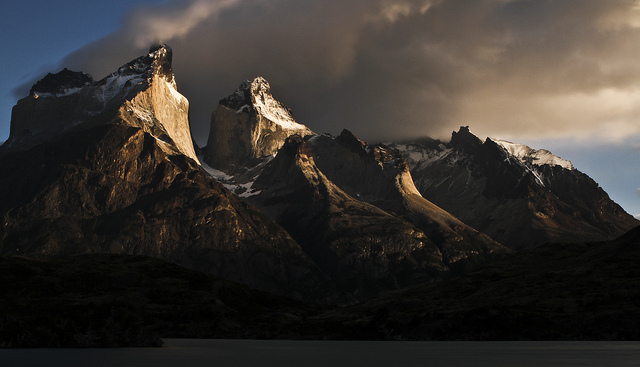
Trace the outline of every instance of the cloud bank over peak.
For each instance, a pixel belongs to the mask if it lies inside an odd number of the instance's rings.
[[[120,30],[67,56],[64,66],[85,71],[99,78],[147,50],[151,42],[165,42],[174,49],[174,67],[179,89],[190,101],[194,136],[199,143],[205,143],[210,115],[220,99],[228,95],[244,80],[260,75],[268,79],[275,97],[292,108],[295,118],[318,132],[338,132],[344,127],[369,140],[427,135],[444,138],[461,125],[470,125],[480,136],[544,138],[548,136],[615,141],[640,134],[640,10],[636,0],[574,0],[552,1],[526,0],[355,0],[347,2],[335,0],[176,0],[153,6],[141,7],[127,15]]]

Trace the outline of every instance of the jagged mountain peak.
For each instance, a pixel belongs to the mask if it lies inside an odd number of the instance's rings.
[[[251,105],[251,80],[247,80],[242,82],[238,88],[230,95],[220,100],[219,104],[234,110],[241,110],[246,107],[246,112],[254,110]]]
[[[344,191],[342,187],[329,178],[316,163],[316,150],[319,144],[332,142],[343,150],[348,151],[326,135],[315,136],[307,140],[297,134],[287,138],[275,157],[265,165],[252,187],[257,193],[246,199],[283,226],[319,266],[343,288],[359,299],[366,299],[379,292],[436,279],[448,270],[437,247],[423,232],[408,221],[390,213],[370,203],[364,202]],[[373,162],[368,155],[358,156]],[[351,160],[350,156],[345,156],[345,161]]]
[[[169,46],[162,44],[151,46],[147,55],[141,56],[121,66],[117,70],[98,82],[98,84],[104,87],[106,94],[101,98],[105,99],[122,96],[128,96],[131,91],[137,92],[140,89],[146,88],[152,81],[154,76],[159,76],[162,80],[166,82],[171,89],[171,94],[175,99],[187,101],[184,97],[177,92],[177,87],[174,75],[172,69],[172,50]]]
[[[518,144],[503,140],[488,138],[490,140],[496,143],[507,151],[511,155],[519,159],[523,162],[540,166],[544,165],[559,166],[571,170],[575,169],[570,161],[563,159],[544,149],[537,150],[523,144]]]
[[[245,81],[229,96],[221,100],[212,115],[210,132],[207,146],[204,150],[204,160],[212,167],[228,173],[241,171],[254,166],[264,160],[274,156],[290,135],[297,134],[304,136],[315,135],[309,128],[296,122],[289,108],[273,97],[269,83],[262,77],[257,77],[252,80]]]
[[[63,69],[63,70],[55,74],[49,73],[42,79],[32,86],[30,90],[30,95],[48,95],[46,94],[57,95],[66,94],[77,90],[93,82],[93,78],[91,75],[81,72],[72,71],[66,68]]]
[[[484,142],[471,132],[468,126],[461,126],[458,132],[453,131],[450,143],[451,147],[465,151],[476,148],[484,144],[490,146],[494,145],[500,148],[509,155],[526,164],[538,166],[548,165],[553,166],[559,166],[571,170],[575,169],[570,161],[560,158],[549,151],[545,149],[541,149],[537,150],[523,144],[514,143],[506,140],[497,139],[488,137]]]
[[[467,149],[476,147],[482,145],[482,141],[476,136],[470,132],[469,126],[461,126],[458,132],[453,131],[450,143],[452,147],[459,149]]]
[[[445,261],[450,264],[463,260],[462,263],[474,258],[481,258],[490,254],[506,251],[501,245],[469,227],[424,198],[416,188],[407,163],[400,150],[392,146],[380,143],[376,144],[368,144],[358,139],[349,130],[345,130],[336,138],[325,135],[316,136],[308,140],[318,167],[327,177],[348,194],[408,220],[425,233],[439,248],[445,257]]]
[[[87,74],[66,69],[56,74],[50,74],[34,85],[30,95],[18,101],[12,112],[10,138],[4,146],[2,150],[24,149],[36,145],[74,129],[87,128],[108,123],[116,123],[142,128],[160,141],[167,152],[184,154],[197,161],[192,141],[188,119],[188,100],[178,92],[173,72],[171,67],[172,51],[169,46],[161,44],[151,47],[148,53],[121,66],[114,72],[97,82]]]
[[[271,93],[271,86],[264,77],[259,76],[251,80],[247,80],[241,83],[234,93],[220,101],[220,105],[224,106],[242,113],[254,113],[263,117],[279,125],[284,129],[291,130],[299,130],[308,129],[303,125],[296,122],[290,109],[285,105],[275,99]]]
[[[335,138],[336,142],[341,145],[353,152],[359,154],[366,154],[366,149],[367,143],[359,139],[350,131],[346,129],[343,129],[340,135]]]
[[[454,215],[461,220],[506,245],[515,249],[531,247],[547,242],[598,239],[607,239],[624,232],[637,223],[615,203],[605,193],[591,178],[574,168],[571,162],[562,159],[545,150],[535,150],[525,145],[489,138],[483,142],[470,132],[468,127],[461,127],[460,132],[454,132],[450,144],[429,144],[409,143],[401,145],[407,150],[404,154],[413,157],[411,173],[417,187],[423,196]]]
[[[152,45],[149,49],[149,56],[155,59],[161,59],[167,63],[162,65],[167,65],[171,68],[173,52],[171,47],[163,43],[157,43],[159,44]]]
[[[160,44],[151,47],[147,55],[141,56],[121,66],[114,72],[102,79],[95,82],[97,86],[103,86],[112,91],[118,86],[121,91],[125,86],[128,92],[133,86],[149,80],[154,74],[161,76],[175,88],[175,80],[171,65],[172,59],[172,50],[168,45]],[[65,68],[56,74],[50,73],[31,87],[30,94],[36,98],[65,96],[80,92],[84,86],[94,85],[94,78],[89,74],[79,71],[72,71]],[[106,96],[112,95],[106,92]]]
[[[145,74],[154,73],[158,75],[166,76],[169,80],[173,80],[172,63],[172,58],[173,54],[172,50],[168,45],[162,44],[158,44],[150,47],[148,54],[139,57],[127,63],[119,68],[114,74],[130,75],[133,74]]]
[[[346,129],[343,129],[340,135],[334,138],[335,142],[354,153],[355,153],[361,156],[367,156],[379,165],[388,171],[392,167],[394,170],[392,176],[404,172],[409,172],[409,167],[400,150],[382,143],[370,144],[357,138],[352,132]]]
[[[381,165],[390,165],[400,169],[401,171],[406,170],[408,171],[408,166],[400,150],[394,148],[382,143],[370,144],[357,138],[352,132],[346,129],[343,129],[340,135],[334,138],[335,142],[354,153],[364,156],[367,155],[376,162]]]

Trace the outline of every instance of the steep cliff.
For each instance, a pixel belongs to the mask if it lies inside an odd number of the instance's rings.
[[[207,174],[198,162],[191,144],[187,115],[187,100],[177,93],[170,63],[171,53],[167,46],[161,46],[122,67],[100,82],[93,82],[79,72],[50,75],[34,86],[30,96],[18,102],[13,120],[11,139],[2,148],[0,167],[3,177],[0,181],[0,253],[6,255],[45,256],[62,256],[87,253],[141,254],[160,258],[279,294],[318,302],[343,303],[351,301],[312,261],[286,231],[252,206],[241,201]]]
[[[294,134],[305,136],[313,134],[311,130],[295,121],[289,109],[281,103],[273,98],[269,84],[263,77],[257,77],[251,81],[244,81],[235,92],[221,101],[212,115],[210,132],[206,148],[204,150],[204,161],[210,166],[227,172],[236,173],[243,168],[251,167],[258,163],[261,159],[275,155],[282,145],[287,137]]]
[[[172,51],[167,45],[159,45],[151,48],[148,54],[131,61],[101,80],[96,82],[87,74],[65,70],[55,74],[49,74],[31,88],[30,95],[18,101],[12,112],[10,137],[3,147],[3,151],[12,150],[23,150],[68,131],[88,128],[107,123],[123,124],[141,128],[166,144],[162,146],[171,153],[179,152],[197,161],[192,142],[188,118],[188,100],[178,92],[174,75],[171,68]]]

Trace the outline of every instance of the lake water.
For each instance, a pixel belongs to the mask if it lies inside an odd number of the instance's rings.
[[[189,367],[208,366],[329,366],[333,367],[346,366],[425,366],[468,367],[481,366],[494,367],[507,366],[512,367],[541,366],[545,367],[560,366],[640,366],[640,342],[396,342],[344,341],[285,341],[165,339],[165,346],[160,348],[84,349],[30,349],[0,350],[0,365],[9,367],[30,366],[65,367],[150,366],[157,367],[170,366]]]

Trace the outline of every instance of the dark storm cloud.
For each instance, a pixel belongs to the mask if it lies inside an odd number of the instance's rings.
[[[598,136],[613,139],[640,133],[640,90],[637,85],[640,80],[640,13],[636,0],[476,0],[350,0],[230,0],[212,1],[182,0],[154,7],[140,8],[128,15],[119,31],[70,55],[64,65],[86,71],[99,78],[140,54],[153,42],[164,41],[174,49],[174,67],[179,89],[190,100],[193,130],[198,143],[206,143],[209,116],[219,100],[229,94],[244,80],[261,74],[269,80],[275,97],[291,107],[296,118],[318,132],[338,133],[344,127],[369,140],[425,135],[444,137],[460,125],[469,125],[481,135],[544,137],[551,134],[588,138]]]

